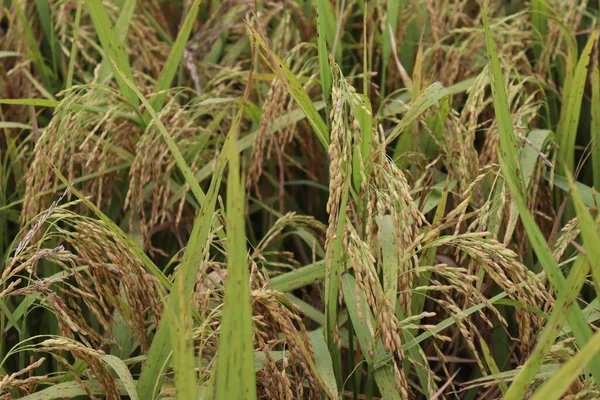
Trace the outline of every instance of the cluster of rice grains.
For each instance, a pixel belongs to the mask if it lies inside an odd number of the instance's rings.
[[[361,159],[359,148],[361,135],[359,125],[349,103],[370,114],[352,86],[345,80],[336,64],[332,61],[334,83],[332,87],[331,140],[329,148],[330,168],[330,193],[327,209],[329,216],[329,226],[327,232],[327,247],[333,246],[342,234],[342,245],[347,258],[344,262],[347,269],[352,269],[357,281],[356,294],[358,299],[364,292],[370,311],[376,318],[376,324],[372,332],[374,343],[381,339],[387,352],[395,355],[392,359],[397,386],[403,398],[408,398],[410,390],[402,364],[404,357],[398,319],[395,312],[396,283],[386,294],[379,278],[381,265],[376,258],[380,241],[377,234],[378,226],[386,218],[392,218],[394,230],[398,269],[396,274],[401,290],[400,303],[403,308],[410,307],[410,292],[413,276],[413,259],[410,255],[410,245],[413,241],[418,227],[424,222],[424,218],[415,205],[409,193],[408,183],[399,169],[387,159],[381,147],[377,145],[366,161]],[[353,165],[360,167],[361,187],[356,188],[361,195],[359,203],[348,201]],[[352,156],[360,158],[358,163],[352,163]],[[333,273],[328,261],[328,274]],[[362,317],[367,310],[358,310]]]
[[[51,311],[57,320],[58,330],[51,338],[38,343],[26,341],[20,343],[11,350],[14,354],[31,350],[48,353],[73,375],[93,399],[94,396],[65,356],[65,352],[89,367],[87,378],[99,383],[99,388],[111,398],[118,398],[120,389],[102,361],[103,355],[113,347],[117,354],[128,357],[137,345],[144,351],[148,348],[147,331],[150,326],[158,323],[162,310],[160,299],[156,294],[160,293],[158,281],[142,267],[141,261],[118,237],[100,222],[74,213],[67,208],[54,202],[48,210],[40,215],[32,226],[26,228],[25,233],[2,275],[2,283],[6,288],[0,296],[25,296],[33,309],[35,303]],[[16,375],[1,383],[9,394],[12,389],[20,390],[27,381],[16,380]],[[131,348],[123,348],[115,338],[116,330],[131,336]],[[40,269],[41,259],[59,267],[56,273],[48,277],[42,277],[48,273]],[[59,238],[62,244],[54,248],[48,247]],[[43,359],[33,364],[40,365]]]
[[[31,350],[48,353],[76,377],[91,398],[100,392],[111,398],[118,398],[120,387],[107,369],[105,353],[118,354],[123,358],[131,357],[137,347],[143,354],[148,348],[147,335],[160,321],[162,310],[160,282],[144,269],[140,260],[119,238],[99,221],[73,213],[69,209],[73,204],[60,206],[55,202],[29,228],[1,277],[5,289],[0,294],[0,298],[11,296],[28,296],[53,312],[58,322],[58,335],[37,344],[24,342],[13,349],[14,353]],[[324,384],[315,368],[312,344],[297,307],[286,299],[283,293],[272,289],[261,271],[266,267],[287,270],[299,267],[292,254],[285,252],[272,252],[268,250],[286,228],[304,229],[315,237],[322,237],[325,228],[312,218],[289,213],[277,221],[249,257],[251,268],[251,299],[256,350],[264,355],[264,366],[258,373],[259,393],[268,398],[319,398]],[[223,264],[211,253],[211,248],[224,251],[215,229],[210,235],[197,277],[194,306],[201,316],[202,323],[194,329],[193,337],[206,367],[201,369],[201,377],[208,381],[217,352],[223,295],[227,272]],[[41,359],[24,369],[4,378],[0,385],[1,394],[23,389],[23,394],[47,376],[21,378],[45,361]],[[47,279],[38,277],[37,262],[43,259],[61,267],[60,271]],[[64,353],[84,362],[89,368],[82,377],[73,370]],[[47,250],[48,246],[58,236],[63,245]],[[129,343],[114,335],[129,335]],[[212,223],[220,221],[217,214]],[[90,391],[97,385],[95,394]]]
[[[258,395],[263,398],[291,399],[302,398],[318,399],[324,384],[315,368],[312,344],[300,314],[300,309],[286,298],[283,292],[271,289],[269,282],[262,272],[266,267],[287,270],[299,267],[290,253],[268,251],[269,247],[278,239],[285,228],[304,229],[318,237],[322,236],[324,227],[313,219],[289,213],[277,220],[255,249],[249,254],[251,301],[253,317],[255,351],[260,352],[260,359],[264,366],[257,371]],[[207,251],[197,276],[194,306],[201,314],[202,324],[194,329],[194,340],[198,343],[199,353],[206,361],[207,367],[202,372],[204,379],[209,380],[211,372],[211,367],[216,361],[224,288],[227,272],[223,265],[212,258]],[[213,238],[215,246],[220,246],[217,240]]]
[[[379,339],[392,357],[398,390],[404,398],[412,397],[406,376],[402,346],[403,332],[411,329],[412,321],[447,315],[453,318],[456,327],[434,335],[435,340],[425,344],[424,351],[431,347],[438,356],[438,365],[450,380],[446,354],[462,352],[461,347],[466,346],[482,371],[486,371],[478,344],[486,340],[494,327],[494,319],[508,330],[509,323],[489,300],[495,284],[513,300],[524,306],[516,309],[517,330],[512,332],[520,349],[520,356],[525,360],[545,319],[527,309],[548,309],[553,302],[541,280],[523,265],[514,251],[509,249],[514,229],[514,213],[508,193],[499,178],[499,171],[493,151],[485,149],[479,157],[484,168],[477,170],[478,156],[473,144],[481,113],[491,104],[478,95],[485,92],[476,87],[488,85],[486,73],[481,74],[461,113],[452,111],[445,127],[446,131],[439,145],[450,176],[458,181],[458,191],[450,194],[448,202],[454,203],[453,209],[433,225],[429,225],[418,207],[419,201],[410,193],[419,193],[427,181],[426,176],[415,178],[405,174],[387,155],[374,129],[374,147],[370,155],[363,160],[360,151],[354,151],[360,144],[361,133],[353,108],[365,106],[353,87],[346,82],[336,65],[332,64],[334,80],[332,92],[329,201],[327,207],[329,214],[327,245],[331,247],[339,234],[343,234],[344,269],[338,273],[351,273],[356,279],[356,298],[364,296],[376,323],[372,328],[373,347]],[[512,100],[519,120],[530,120],[539,108],[532,95],[521,101]],[[359,197],[349,195],[353,170],[358,164],[360,168],[361,186],[353,188]],[[415,293],[419,296],[428,295],[425,311],[411,308]],[[477,304],[487,305],[472,316],[467,316],[464,311]],[[433,264],[420,264],[429,250],[434,250]],[[541,177],[539,171],[534,177],[531,191],[535,194]],[[491,128],[486,140],[497,142],[497,134]],[[518,83],[508,88],[516,95],[522,85]],[[540,165],[552,165],[542,152]],[[432,382],[428,387],[432,395],[437,388]],[[501,195],[482,197],[487,191]],[[429,277],[424,282],[419,274],[425,274]],[[430,369],[428,377],[438,376]],[[359,157],[359,162],[353,163],[352,157]],[[404,315],[404,321],[398,321],[398,315]],[[342,214],[344,227],[339,229]],[[464,341],[457,341],[457,335],[463,337]],[[419,363],[411,356],[411,363]],[[426,286],[415,287],[420,282]],[[358,310],[364,316],[366,310]]]

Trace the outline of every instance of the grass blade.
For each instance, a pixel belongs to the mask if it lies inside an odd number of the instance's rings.
[[[113,61],[113,65],[116,75],[122,81],[143,104],[146,108],[147,112],[151,115],[153,123],[155,123],[168,146],[176,162],[178,167],[183,175],[186,182],[189,186],[198,204],[203,204],[205,197],[205,195],[194,176],[194,174],[187,164],[176,144],[148,100],[143,95],[135,85],[125,74],[117,64]]]
[[[600,236],[598,232],[597,226],[589,211],[583,202],[577,190],[574,179],[568,170],[565,171],[571,191],[571,195],[575,208],[579,222],[581,235],[583,239],[583,245],[587,258],[591,265],[591,273],[596,286],[596,292],[600,295],[600,265],[598,262],[600,259]]]
[[[598,58],[598,56],[594,57],[592,73],[591,125],[592,160],[593,180],[593,187],[600,190],[600,68]]]
[[[135,383],[128,368],[122,360],[118,357],[106,354],[106,355],[101,356],[101,360],[107,365],[111,367],[119,377],[127,393],[131,400],[138,400],[137,394],[135,390]]]
[[[221,331],[219,340],[215,395],[216,399],[256,399],[256,389],[253,352],[252,311],[250,304],[249,274],[248,270],[244,212],[245,197],[244,192],[244,185],[240,178],[240,156],[236,149],[236,135],[232,135],[232,142],[228,148],[229,168],[227,191],[227,278],[225,286],[225,295]]]
[[[361,178],[361,160],[365,167],[364,175],[369,175],[369,163],[365,162],[372,150],[373,146],[372,129],[373,124],[372,107],[370,102],[367,96],[356,93],[352,96],[349,102],[350,108],[353,116],[358,120],[361,133],[361,139],[360,148],[355,147],[353,150],[353,180],[356,190],[359,191],[362,183]],[[357,152],[360,151],[360,159]]]
[[[30,58],[35,67],[37,72],[39,75],[46,90],[52,90],[52,79],[51,72],[47,65],[45,64],[44,59],[41,53],[29,22],[22,8],[22,0],[14,0],[12,2],[17,13],[18,18],[24,29],[23,40]]]
[[[565,170],[574,171],[575,146],[584,90],[587,79],[589,65],[591,56],[597,36],[597,29],[594,29],[590,36],[578,62],[574,74],[571,85],[565,88],[570,91],[567,104],[562,109],[561,114],[565,113],[564,123],[557,132],[557,141],[559,144],[559,157],[564,163],[558,163],[558,172],[564,172]]]
[[[507,166],[505,160],[501,158],[500,162],[505,179],[516,202],[523,225],[527,233],[528,238],[549,280],[556,290],[559,299],[566,301],[567,292],[573,291],[579,281],[566,281],[543,235],[529,211],[518,186],[514,170]],[[592,332],[578,304],[574,303],[571,307],[560,310],[568,314],[567,318],[572,328],[577,342],[580,346],[584,346],[592,336]],[[543,332],[555,332],[562,325],[556,313],[553,313],[554,319],[549,320],[546,326],[551,327]],[[600,382],[600,358],[595,358],[592,362],[591,371],[595,381]],[[534,375],[547,347],[541,347],[537,355],[538,359],[534,359],[533,354],[527,362],[531,361]],[[587,263],[578,260],[580,266],[573,268],[582,271]],[[524,376],[520,383],[528,382]],[[572,295],[577,296],[579,292]]]
[[[343,245],[344,231],[346,220],[346,210],[348,203],[350,180],[346,180],[342,187],[342,196],[337,219],[337,226],[335,239],[330,242],[326,250],[326,265],[325,286],[326,328],[325,332],[332,358],[338,384],[341,384],[341,354],[335,341],[335,333],[338,322],[338,300],[341,274],[344,268],[343,253]]]
[[[527,138],[530,143],[525,144],[521,152],[520,158],[523,175],[523,180],[528,190],[533,182],[534,172],[540,158],[540,152],[544,150],[548,142],[552,140],[554,136],[553,132],[549,130],[541,130],[537,129],[529,132]]]
[[[183,280],[184,286],[183,294],[184,299],[190,299],[192,294],[198,266],[202,258],[202,253],[212,226],[212,220],[220,185],[231,147],[235,148],[235,139],[243,113],[243,107],[238,113],[232,125],[222,151],[217,159],[211,183],[193,227],[175,283],[176,288],[179,284],[178,280]],[[140,376],[137,386],[139,396],[143,399],[152,398],[155,392],[155,388],[160,388],[163,377],[161,371],[171,351],[169,339],[169,323],[168,318],[163,317],[153,340]],[[172,291],[167,300],[166,308],[177,312],[179,305],[179,290]]]
[[[113,71],[119,87],[122,94],[134,108],[138,106],[139,100],[135,92],[125,82],[122,77],[125,76],[129,81],[133,82],[133,76],[129,61],[128,55],[116,35],[114,28],[102,3],[101,0],[85,0],[88,11],[91,18],[106,57],[112,60]],[[114,67],[117,67],[123,72],[117,73]]]
[[[332,81],[331,72],[329,68],[329,54],[327,49],[326,36],[326,26],[330,26],[330,21],[327,20],[325,9],[325,0],[316,0],[317,14],[318,49],[318,54],[321,83],[324,95],[325,101],[329,103],[331,96],[331,85]]]
[[[423,92],[411,105],[401,121],[388,136],[386,139],[386,145],[388,145],[395,139],[418,117],[430,107],[449,94],[448,90],[439,82],[435,82],[426,89]]]
[[[332,395],[332,398],[336,399],[338,390],[336,384],[335,375],[331,358],[327,348],[327,344],[325,340],[323,330],[319,329],[309,333],[309,337],[312,344],[315,356],[315,366],[319,372],[319,374]]]
[[[392,47],[395,42],[391,36],[396,34],[398,22],[398,18],[400,6],[400,0],[388,0],[386,7],[386,20],[381,33],[383,39],[382,46],[382,82],[385,82],[382,86],[382,97],[385,96],[385,84],[387,75],[387,71],[392,50]]]
[[[567,391],[572,383],[596,355],[600,349],[600,332],[597,332],[592,338],[588,344],[583,348],[573,357],[568,361],[541,387],[534,394],[530,400],[557,400],[561,398],[563,394]]]
[[[504,81],[497,50],[492,34],[488,19],[487,8],[487,1],[485,1],[482,13],[490,70],[490,77],[496,120],[500,137],[500,150],[502,157],[505,161],[507,167],[511,168],[518,179],[517,181],[521,188],[520,193],[527,194],[523,189],[525,187],[521,171],[519,155],[519,149],[513,127]]]
[[[261,55],[270,67],[278,76],[285,86],[289,93],[300,106],[304,112],[307,119],[313,128],[319,140],[326,150],[329,145],[329,133],[326,125],[316,109],[312,101],[296,77],[278,56],[272,52],[259,32],[249,25],[247,25],[248,34],[252,41],[257,44],[261,51]]]
[[[581,290],[586,279],[590,266],[583,256],[580,256],[569,276],[566,283],[566,289],[560,292],[552,310],[551,316],[547,322],[534,350],[531,353],[527,361],[506,393],[504,397],[505,400],[520,400],[524,398],[529,386],[533,381],[546,355],[547,355],[559,334],[560,330],[566,319],[570,309],[577,306],[575,301]]]
[[[597,199],[600,198],[600,192],[580,182],[576,182],[576,186],[579,194],[582,200],[587,207],[597,207]],[[554,180],[554,185],[559,188],[566,192],[569,192],[570,188],[567,178],[561,175],[555,175]],[[550,180],[550,176],[549,173],[546,177],[546,180]]]
[[[71,48],[69,64],[68,69],[67,79],[65,84],[65,88],[71,88],[73,80],[74,68],[77,56],[77,42],[79,34],[80,20],[83,0],[79,0],[78,2],[73,30],[73,42]]]
[[[165,316],[170,323],[169,330],[170,334],[173,358],[173,367],[175,386],[178,399],[198,399],[198,392],[194,344],[192,338],[193,334],[191,328],[191,302],[187,302],[184,283],[180,278],[177,282],[178,299],[177,310],[165,309]]]
[[[124,46],[126,45],[126,39],[129,27],[131,25],[133,14],[136,8],[137,0],[132,0],[128,1],[122,2],[119,16],[115,24],[114,29],[118,42]],[[105,55],[99,68],[98,75],[98,82],[105,85],[112,76],[112,66],[109,56]]]
[[[541,54],[543,50],[546,40],[546,36],[548,33],[548,22],[546,6],[546,0],[531,0],[531,7],[532,21],[535,32],[539,36],[539,40],[534,46],[534,52],[536,60],[539,60]]]
[[[78,381],[72,381],[60,383],[23,397],[20,398],[23,400],[41,400],[73,398],[83,396],[89,396],[86,388],[93,394],[102,397],[105,393],[104,388],[100,382],[96,379],[89,379],[84,381],[85,387],[84,389]],[[116,383],[122,396],[127,396],[128,394],[122,382],[118,380]]]
[[[354,277],[346,273],[342,277],[342,289],[345,301],[348,306],[348,311],[359,343],[365,358],[372,370],[375,380],[383,398],[388,399],[401,399],[395,384],[393,366],[385,364],[378,368],[374,368],[375,360],[385,358],[386,353],[381,340],[374,341],[371,330],[375,324],[375,320],[368,306],[363,292],[359,291],[359,298],[355,298],[357,294],[356,287],[357,284]],[[361,316],[357,311],[362,310]]]
[[[271,279],[271,287],[275,290],[286,292],[290,292],[313,283],[318,280],[323,279],[325,275],[324,261],[318,261],[317,263],[311,264],[290,272],[283,274]]]
[[[400,267],[398,249],[398,239],[396,236],[396,229],[391,215],[385,215],[380,218],[380,224],[379,228],[381,232],[381,249],[383,261],[382,263],[383,277],[383,287],[386,298],[388,298],[390,304],[396,304],[398,287],[398,278]]]
[[[486,343],[482,338],[479,342],[485,359],[485,360],[492,375],[500,374],[500,371],[497,365],[493,355]],[[504,396],[508,390],[506,383],[501,381],[499,384],[499,386]]]
[[[509,109],[498,58],[488,21],[486,4],[483,10],[483,19],[491,70],[492,84],[492,92],[500,138],[500,149],[499,153],[500,163],[505,180],[515,201],[529,240],[549,280],[555,288],[559,298],[564,300],[567,295],[564,290],[572,290],[573,283],[565,280],[542,233],[528,209],[525,199],[525,186],[518,156],[518,151]],[[584,346],[591,337],[592,333],[577,303],[561,311],[568,313],[569,323],[578,326],[574,331],[575,338],[580,346]],[[537,365],[541,362],[548,343],[541,342],[542,344],[536,348],[538,352],[535,356],[531,356],[528,362],[533,373],[537,372]],[[544,333],[548,332],[545,339],[554,341],[555,337],[550,338],[550,334],[561,326],[560,316],[555,311],[553,319],[547,323]],[[596,381],[600,383],[600,359],[594,359],[592,366],[592,373]],[[519,385],[523,386],[525,382],[529,383],[525,377],[530,375],[530,373],[522,377]],[[510,390],[516,390],[518,394],[522,388],[514,389],[514,383]]]
[[[46,40],[49,45],[49,50],[52,61],[53,70],[52,70],[54,75],[58,74],[59,67],[63,67],[59,65],[61,55],[60,50],[61,45],[54,30],[53,24],[52,20],[54,16],[50,5],[47,0],[35,0],[35,2],[41,26]]]
[[[169,88],[177,71],[178,67],[183,56],[184,50],[189,38],[195,21],[198,14],[199,8],[202,0],[194,0],[188,12],[167,59],[167,60],[155,85],[154,92],[157,93],[152,99],[150,103],[155,110],[162,108],[166,97],[166,93],[162,93]]]

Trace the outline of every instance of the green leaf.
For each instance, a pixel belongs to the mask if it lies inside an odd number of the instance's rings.
[[[298,269],[275,277],[271,279],[271,286],[274,290],[278,290],[284,292],[289,292],[295,290],[313,283],[324,278],[325,276],[325,260],[319,261],[313,264],[310,264]]]
[[[126,40],[129,27],[132,23],[133,14],[136,8],[137,0],[128,0],[117,3],[116,5],[121,7],[118,19],[115,24],[114,30],[118,43],[123,46],[127,45]],[[112,77],[112,67],[110,58],[106,53],[98,70],[98,82],[101,84],[106,84],[108,80]]]
[[[137,400],[138,398],[137,393],[135,387],[135,383],[128,368],[122,360],[117,357],[110,355],[103,355],[99,357],[103,362],[111,367],[116,373],[119,377],[127,393],[131,400]]]
[[[591,137],[593,181],[593,186],[598,189],[600,189],[600,68],[598,59],[594,57],[592,73],[591,109],[591,131],[590,133]]]
[[[489,348],[484,340],[480,338],[479,342],[486,362],[491,373],[495,375],[501,373],[494,359],[494,357]],[[508,387],[505,382],[501,381],[498,384],[503,394],[503,395],[507,393]]]
[[[79,0],[78,3],[75,18],[73,25],[73,39],[71,47],[69,64],[68,69],[67,77],[65,85],[66,90],[72,86],[74,70],[76,60],[77,56],[77,52],[78,48],[77,43],[79,39],[79,32],[83,0]]]
[[[323,381],[327,386],[334,399],[336,399],[338,391],[335,378],[332,361],[325,341],[323,329],[319,329],[309,333],[309,338],[312,344],[315,356],[315,361],[316,367]]]
[[[433,186],[427,195],[427,197],[424,203],[421,211],[423,214],[427,214],[435,208],[436,208],[436,216],[437,216],[440,205],[444,204],[445,208],[445,197],[453,190],[457,183],[457,180],[450,180],[447,182],[441,182]],[[417,202],[420,200],[416,199],[414,200]],[[430,265],[429,263],[424,265]],[[444,203],[442,203],[443,199]]]
[[[597,332],[592,338],[577,354],[568,361],[543,385],[537,390],[531,398],[531,400],[557,400],[561,398],[563,394],[567,391],[575,379],[577,379],[582,372],[596,355],[600,349],[600,332]]]
[[[578,192],[581,199],[587,207],[597,207],[597,199],[600,199],[600,193],[594,189],[580,182],[575,183]],[[568,193],[570,189],[569,183],[566,177],[559,175],[555,175],[553,181],[554,185],[559,188]],[[550,176],[548,173],[546,176],[546,180],[550,180]]]
[[[600,236],[598,232],[597,226],[589,211],[583,202],[577,190],[574,179],[569,171],[565,170],[571,191],[571,195],[575,208],[579,222],[580,232],[583,239],[583,246],[588,260],[591,266],[591,273],[596,286],[596,292],[600,295],[600,265],[598,262],[600,259]]]
[[[24,33],[21,38],[24,43],[25,47],[32,62],[35,67],[36,71],[39,75],[46,90],[52,90],[52,79],[51,72],[45,63],[41,52],[29,21],[22,8],[23,0],[13,0],[12,3],[24,30]]]
[[[567,280],[565,290],[560,291],[553,307],[552,312],[536,345],[525,364],[511,385],[504,397],[505,400],[520,400],[524,398],[527,391],[550,349],[559,335],[561,328],[565,321],[571,310],[578,308],[575,302],[585,282],[590,266],[585,257],[580,256],[575,264]],[[588,339],[585,343],[590,343]]]
[[[559,159],[564,160],[564,164],[559,162],[557,170],[561,173],[568,169],[570,171],[574,171],[575,144],[581,109],[583,95],[585,88],[591,56],[597,36],[597,31],[595,28],[591,34],[576,67],[572,80],[569,86],[565,86],[565,90],[568,90],[567,103],[563,105],[561,112],[561,121],[564,123],[558,127],[557,134],[557,141],[559,144]]]
[[[32,126],[25,124],[14,122],[8,122],[0,121],[0,129],[20,129],[29,130],[33,129]]]
[[[353,96],[350,99],[349,103],[352,114],[359,123],[361,135],[360,151],[356,146],[353,150],[354,154],[353,159],[353,166],[352,170],[353,176],[353,182],[357,191],[359,191],[362,183],[361,178],[361,169],[360,160],[357,153],[359,151],[366,170],[362,172],[367,176],[369,175],[369,163],[366,161],[372,150],[373,146],[372,131],[373,121],[371,104],[367,96],[354,92]]]
[[[253,43],[258,44],[258,48],[262,50],[260,54],[270,67],[277,75],[285,86],[289,93],[300,106],[304,112],[307,119],[313,128],[319,140],[327,151],[329,144],[329,133],[326,125],[316,109],[312,101],[296,77],[278,56],[270,50],[262,36],[251,26],[247,25],[248,34]]]
[[[383,364],[379,367],[375,369],[375,361],[384,358],[386,354],[383,344],[380,339],[375,340],[371,333],[371,327],[375,326],[376,322],[367,304],[364,292],[355,290],[357,284],[354,277],[346,273],[342,277],[342,289],[355,333],[362,350],[365,359],[373,371],[376,382],[383,399],[401,399],[395,382],[393,366],[388,364]],[[362,311],[360,316],[358,312],[359,308]],[[359,298],[355,297],[359,293]],[[388,359],[392,356],[388,355]]]
[[[228,148],[229,168],[227,188],[227,273],[221,330],[219,340],[215,395],[216,400],[239,399],[256,399],[256,386],[254,369],[252,319],[252,315],[246,241],[244,218],[245,190],[240,178],[240,156],[236,149],[236,135],[232,135],[232,142]]]
[[[123,75],[131,82],[133,82],[133,77],[127,53],[118,39],[113,26],[103,5],[101,0],[85,0],[88,11],[91,18],[106,57],[112,60],[113,71],[118,85],[122,94],[133,107],[137,107],[139,100],[135,93],[128,84],[124,82]],[[122,72],[117,73],[116,68],[119,68]]]
[[[410,106],[410,107],[400,122],[388,136],[386,139],[386,146],[390,144],[395,139],[418,117],[430,107],[449,94],[449,93],[440,82],[435,82],[426,89],[423,92]]]
[[[330,1],[325,0],[323,3],[324,15],[323,19],[322,19],[324,31],[324,35],[329,49],[333,49],[336,35],[337,27],[337,22],[335,14],[333,7],[334,4]],[[338,42],[336,50],[334,56],[337,61],[341,61],[342,51],[342,45]]]
[[[154,92],[157,93],[152,99],[150,103],[155,110],[162,108],[166,97],[165,91],[169,88],[181,61],[187,43],[189,38],[201,4],[201,0],[194,0],[189,10],[178,34],[175,42],[172,47],[168,57],[154,88]]]
[[[334,364],[334,369],[336,373],[336,377],[339,385],[341,378],[341,354],[334,339],[338,321],[338,301],[340,282],[340,277],[344,269],[344,255],[343,248],[344,228],[346,221],[346,209],[348,204],[349,194],[349,179],[346,179],[341,188],[341,199],[337,221],[335,239],[329,242],[326,251],[325,299],[326,327],[325,333]]]
[[[0,99],[0,104],[44,107],[57,108],[63,103],[55,100],[32,98],[22,98],[20,99]],[[100,107],[77,104],[74,104],[69,102],[66,104],[66,108],[78,111],[87,111],[95,113],[106,114],[109,110],[104,107]],[[136,123],[141,123],[138,117],[132,114],[128,114],[120,112],[116,112],[114,115],[118,117],[126,119]]]
[[[533,130],[526,136],[530,143],[525,144],[521,152],[521,165],[523,173],[523,179],[528,189],[533,182],[532,178],[540,156],[540,152],[542,152],[546,146],[547,143],[553,139],[554,135],[552,131],[548,130]]]
[[[76,380],[67,382],[56,384],[32,394],[22,397],[21,400],[47,400],[73,398],[80,396],[88,396],[88,392]],[[104,388],[97,379],[89,379],[84,381],[85,387],[93,394],[101,397],[106,394]],[[116,379],[116,382],[119,392],[123,396],[127,396],[128,394],[122,382]]]
[[[60,50],[61,45],[54,30],[53,21],[54,16],[49,0],[35,0],[37,10],[40,23],[45,36],[45,40],[49,45],[49,52],[51,56],[53,69],[51,70],[55,76],[60,66],[59,64],[61,55]]]
[[[494,107],[500,140],[500,152],[502,157],[505,161],[508,168],[512,169],[514,174],[517,178],[516,182],[521,187],[520,192],[526,195],[524,182],[521,170],[519,155],[519,149],[514,131],[502,72],[498,54],[488,19],[487,8],[487,0],[484,4],[482,15],[490,69],[490,78]]]
[[[231,147],[235,148],[235,138],[238,133],[239,124],[243,115],[243,108],[241,108],[233,122],[223,148],[216,161],[211,183],[194,224],[179,270],[174,287],[179,287],[178,279],[184,281],[184,289],[181,295],[178,290],[172,290],[167,300],[166,308],[176,312],[179,308],[179,296],[183,296],[186,302],[191,304],[191,298],[198,266],[202,259],[202,254],[212,226],[212,221],[220,185]],[[171,351],[169,336],[169,319],[163,316],[153,340],[137,386],[138,394],[142,399],[152,398],[156,389],[160,388],[163,379],[162,370]]]
[[[398,249],[398,239],[396,236],[396,229],[391,215],[385,215],[380,218],[379,224],[379,228],[381,236],[381,243],[383,278],[383,285],[385,296],[391,305],[396,304],[398,287],[398,278],[400,267]]]
[[[193,334],[192,330],[191,307],[192,303],[186,294],[183,279],[178,279],[177,282],[178,299],[177,310],[169,309],[165,309],[164,315],[168,320],[170,325],[169,330],[171,341],[173,361],[173,369],[176,392],[179,399],[198,399],[198,393],[194,343],[192,338]]]
[[[317,14],[318,49],[318,55],[321,83],[324,95],[325,101],[330,101],[331,91],[331,85],[332,81],[331,72],[329,68],[329,54],[327,49],[326,36],[326,26],[328,26],[332,23],[328,19],[325,10],[325,0],[316,0]]]
[[[534,48],[535,57],[538,61],[544,48],[546,41],[546,36],[548,33],[548,22],[547,13],[546,9],[548,6],[545,0],[531,0],[531,7],[532,21],[535,29],[535,33],[539,35],[539,39],[537,43],[535,43]]]
[[[483,18],[492,72],[492,93],[500,137],[500,146],[499,159],[504,178],[515,201],[529,240],[549,280],[555,289],[559,300],[566,301],[569,296],[577,296],[579,292],[570,294],[579,283],[575,278],[566,281],[547,243],[545,238],[528,209],[524,196],[524,182],[519,164],[518,151],[515,138],[497,54],[489,26],[487,15],[487,1],[483,9]],[[513,384],[509,390],[516,400],[526,385],[530,383],[527,379],[536,373],[543,358],[556,336],[550,337],[563,324],[561,312],[568,316],[569,322],[573,330],[577,343],[581,346],[585,345],[592,335],[591,329],[585,320],[582,312],[577,303],[565,308],[566,303],[560,308],[555,308],[553,313],[544,330],[546,342],[541,342],[535,349],[536,353],[531,356],[528,361],[529,365],[527,370],[522,370],[519,378],[519,384]],[[600,358],[592,364],[592,373],[596,381],[600,383]]]
[[[382,37],[382,90],[385,95],[385,86],[387,74],[387,71],[394,42],[391,37],[396,35],[400,5],[400,0],[387,0],[386,9],[386,18],[385,23],[382,27],[381,37]]]
[[[4,50],[0,51],[0,58],[19,57],[23,57],[24,55],[24,54],[14,51],[13,51]]]

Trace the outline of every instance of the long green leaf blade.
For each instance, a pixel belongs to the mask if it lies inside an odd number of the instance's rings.
[[[446,88],[439,82],[435,82],[430,86],[413,102],[401,121],[388,136],[386,139],[386,145],[388,145],[395,139],[418,117],[430,107],[449,94]]]
[[[512,123],[508,101],[498,54],[488,19],[487,8],[487,0],[485,0],[482,15],[490,69],[490,76],[493,100],[500,140],[500,151],[507,166],[513,170],[516,177],[521,188],[520,192],[526,195],[524,182],[521,171],[519,155],[519,149]]]
[[[232,135],[232,144],[228,147],[229,169],[227,188],[227,279],[225,285],[225,295],[221,331],[219,340],[215,395],[217,400],[240,399],[256,400],[256,389],[253,352],[252,313],[250,302],[250,293],[245,228],[244,207],[245,201],[244,186],[240,178],[240,156],[236,149],[236,135]]]
[[[202,0],[194,0],[188,12],[167,59],[155,86],[154,91],[157,95],[153,97],[150,103],[155,110],[163,107],[166,96],[165,92],[170,86],[181,60],[195,21],[197,17],[200,6]]]
[[[133,82],[133,76],[127,53],[118,39],[113,26],[103,5],[101,0],[86,0],[86,5],[101,44],[106,56],[113,60],[112,64],[116,79],[121,92],[131,105],[135,107],[139,104],[139,99],[129,85],[127,85],[123,79],[124,75],[129,81]],[[117,66],[122,72],[118,74],[114,67]]]
[[[547,322],[541,335],[535,347],[524,366],[519,373],[504,396],[504,400],[520,400],[524,398],[527,391],[546,356],[557,338],[570,310],[577,306],[575,301],[581,290],[585,282],[590,267],[588,261],[583,257],[579,257],[567,280],[565,290],[560,292],[552,310],[552,314]]]
[[[174,286],[178,288],[179,280],[184,280],[184,288],[183,295],[185,299],[191,299],[197,268],[201,261],[203,252],[212,226],[212,220],[220,185],[229,153],[229,147],[235,147],[235,141],[231,138],[236,135],[244,109],[240,109],[231,127],[222,152],[217,159],[211,183],[193,227]],[[160,388],[163,377],[162,370],[171,350],[169,338],[169,319],[163,316],[153,340],[140,376],[137,387],[140,398],[152,398],[155,388]],[[179,290],[173,290],[167,300],[166,308],[177,311],[179,304]]]
[[[542,387],[535,392],[531,400],[557,400],[561,398],[563,394],[567,391],[575,379],[581,374],[583,370],[597,354],[600,349],[600,332],[598,332],[592,338],[588,344],[578,352],[579,353],[565,363]]]
[[[139,90],[135,85],[132,80],[129,79],[115,62],[113,62],[116,74],[122,81],[144,105],[151,116],[153,122],[158,128],[160,132],[175,160],[186,181],[199,204],[204,203],[205,195],[194,176],[194,174],[186,162],[177,145],[158,116],[157,112],[153,108],[150,103]]]
[[[575,146],[584,90],[587,79],[589,65],[591,56],[597,36],[597,30],[594,29],[585,47],[577,64],[571,85],[565,89],[570,91],[567,104],[566,103],[561,112],[565,114],[564,124],[561,130],[557,131],[557,140],[560,146],[559,157],[564,163],[559,163],[558,167],[559,173],[568,170],[573,172],[574,168]]]
[[[278,56],[272,52],[263,38],[260,33],[250,26],[247,26],[248,34],[252,41],[257,44],[262,56],[270,67],[278,76],[284,84],[289,93],[300,106],[304,112],[307,119],[313,128],[319,140],[326,150],[329,144],[329,133],[326,125],[316,109],[312,101],[296,77]]]
[[[329,23],[325,10],[324,0],[317,0],[316,4],[317,10],[317,22],[318,44],[318,53],[321,82],[325,100],[326,102],[330,101],[331,85],[332,81],[331,72],[329,68],[329,54],[327,49],[326,34],[326,27]]]
[[[591,122],[591,129],[592,157],[593,187],[600,191],[600,65],[597,56],[593,62],[592,77]]]

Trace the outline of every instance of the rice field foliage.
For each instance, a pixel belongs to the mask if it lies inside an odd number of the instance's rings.
[[[600,177],[600,103],[599,2],[594,0],[273,0],[3,0],[0,13],[0,399],[119,398],[142,399],[564,399],[600,399],[600,239],[598,205]]]

